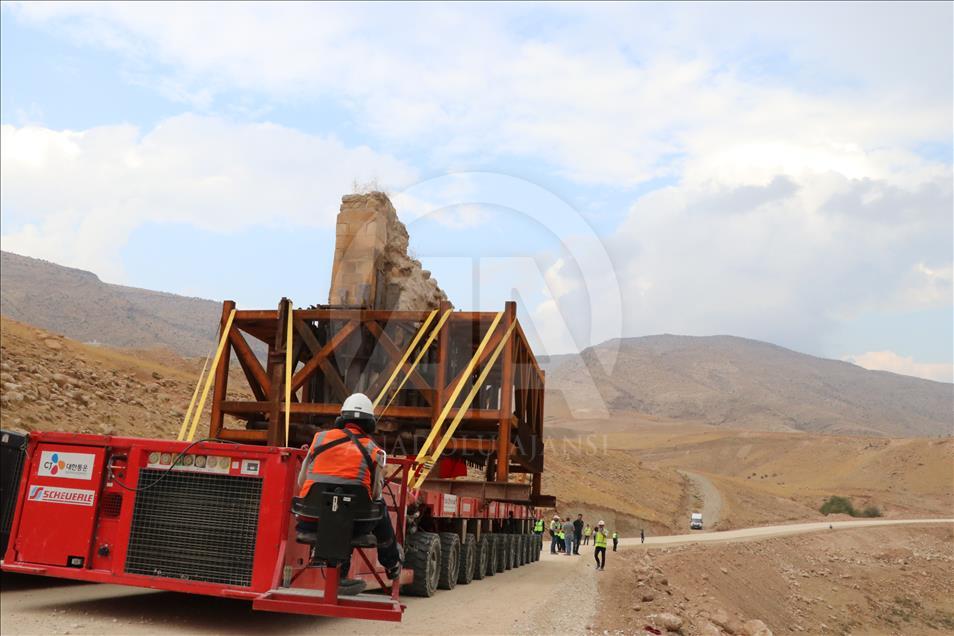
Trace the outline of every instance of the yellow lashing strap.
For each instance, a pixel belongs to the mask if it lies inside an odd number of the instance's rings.
[[[429,434],[417,456],[416,463],[424,465],[426,473],[433,465],[433,460],[428,466],[428,451],[438,435],[443,423],[477,363],[477,361],[491,339],[504,313],[502,310],[496,316],[477,349],[474,355],[461,375],[461,379],[455,387],[436,421],[435,421]]]
[[[429,461],[424,462],[425,467],[416,477],[412,487],[417,488],[421,486],[455,432],[474,399],[483,386],[489,373],[513,332],[517,322],[513,321],[485,365],[480,375],[460,406],[458,412],[434,451]]]
[[[430,334],[402,380],[392,395],[386,406],[377,414],[378,419],[383,416],[403,387],[439,333],[441,329],[451,315],[452,310],[447,310],[442,316]],[[375,404],[384,396],[383,390]],[[409,350],[413,348],[413,345]]]
[[[388,380],[373,403],[375,409],[386,394],[388,390],[412,352],[424,334],[439,310],[435,309],[429,315],[416,334],[400,360],[392,372]],[[414,369],[415,364],[408,371],[404,379],[400,384],[397,393],[404,384]]]
[[[292,351],[293,329],[293,308],[290,300],[288,301],[287,316],[285,364],[285,381],[284,385],[285,393],[285,446],[289,446],[290,422],[291,398],[292,370]]]
[[[189,406],[185,415],[176,439],[180,441],[184,439],[200,389],[209,362],[214,352],[214,345],[210,349],[206,357],[195,387]]]
[[[236,311],[232,308],[224,328],[203,389],[200,400],[192,416],[192,421],[187,440],[192,441],[210,389],[212,385],[213,379],[224,349],[227,343],[231,327]]]

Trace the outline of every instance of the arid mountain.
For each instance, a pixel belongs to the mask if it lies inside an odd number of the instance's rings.
[[[175,436],[184,419],[203,361],[197,358],[186,359],[166,349],[124,349],[86,344],[0,316],[0,425],[5,429],[24,431],[60,431],[128,435],[169,439]],[[248,399],[248,395],[231,387],[243,387],[238,376],[233,374],[229,394],[234,399]],[[208,401],[197,429],[200,436],[208,429]]]
[[[187,356],[206,355],[214,338],[221,310],[219,302],[104,283],[93,273],[3,251],[0,255],[0,313],[9,318],[62,334],[79,341],[131,348],[165,347]]]
[[[548,416],[596,418],[615,413],[637,413],[671,419],[751,429],[898,436],[950,436],[954,430],[954,385],[865,369],[849,363],[814,357],[762,342],[727,336],[697,337],[662,335],[609,341],[573,356],[558,356],[548,362]]]

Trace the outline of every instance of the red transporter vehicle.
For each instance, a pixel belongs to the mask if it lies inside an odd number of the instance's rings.
[[[404,609],[399,592],[425,596],[538,560],[543,538],[533,533],[534,506],[553,506],[553,498],[540,494],[544,377],[516,320],[513,302],[503,312],[400,312],[322,307],[296,310],[284,299],[277,311],[236,311],[233,302],[224,303],[219,347],[201,393],[198,385],[178,441],[63,433],[3,434],[3,570],[250,600],[257,610],[400,621]],[[331,425],[345,396],[358,390],[377,397],[378,431],[374,440],[389,453],[383,509],[346,491],[314,488],[307,502],[298,499],[297,476],[312,434]],[[388,513],[407,556],[399,580],[389,582],[376,558],[373,536],[353,538],[352,524]],[[229,402],[226,391],[232,354],[239,362],[254,400]],[[354,551],[350,578],[363,580],[373,592],[347,596],[339,593],[339,563]],[[301,544],[295,528],[295,512],[318,519],[316,535]],[[212,386],[210,436],[191,441]],[[266,366],[262,366],[246,339],[247,334],[268,346]],[[529,477],[529,482],[512,480],[511,473]],[[483,479],[459,478],[480,471]]]

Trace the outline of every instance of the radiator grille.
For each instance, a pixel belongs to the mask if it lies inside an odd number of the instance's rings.
[[[147,469],[140,471],[140,487],[148,487],[136,494],[133,520],[125,568],[127,573],[175,578],[242,586],[251,584],[262,480],[258,478]]]
[[[0,534],[2,534],[2,541],[0,557],[5,550],[8,534],[11,528],[25,454],[24,449],[27,440],[23,435],[3,431],[0,452],[2,459],[0,463],[0,496],[2,508],[0,515]]]

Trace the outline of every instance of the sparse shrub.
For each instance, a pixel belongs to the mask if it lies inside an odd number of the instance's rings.
[[[882,513],[877,506],[868,506],[861,510],[856,509],[849,498],[838,496],[830,496],[823,504],[820,508],[820,512],[825,515],[834,514],[847,514],[853,517],[881,517]]]
[[[848,514],[852,516],[856,516],[856,512],[850,500],[845,497],[835,496],[831,496],[823,504],[820,509],[820,512],[825,515],[834,514]]]

